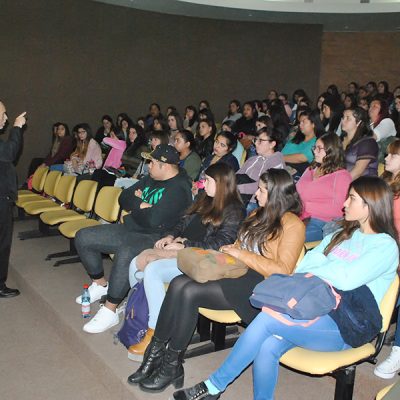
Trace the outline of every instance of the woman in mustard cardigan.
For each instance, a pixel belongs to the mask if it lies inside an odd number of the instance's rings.
[[[256,195],[260,207],[245,220],[238,234],[238,239],[234,244],[223,246],[220,250],[245,262],[249,268],[248,273],[239,279],[224,279],[200,284],[185,275],[179,276],[171,282],[161,309],[153,338],[145,352],[143,361],[139,369],[127,379],[130,384],[139,384],[142,390],[150,392],[161,391],[171,384],[181,387],[183,383],[184,373],[182,365],[183,356],[196,326],[198,307],[225,310],[234,309],[245,323],[250,323],[259,312],[250,306],[248,299],[257,283],[274,273],[292,274],[304,243],[306,228],[298,216],[301,212],[301,202],[292,179],[286,170],[279,169],[270,169],[260,177],[259,186]]]

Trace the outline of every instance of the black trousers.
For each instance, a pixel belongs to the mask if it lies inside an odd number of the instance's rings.
[[[4,286],[7,279],[10,253],[12,241],[13,227],[13,202],[4,198],[0,198],[0,288]]]
[[[169,341],[170,346],[176,350],[185,350],[189,344],[197,323],[198,315],[198,307],[202,307],[220,310],[228,310],[232,308],[231,304],[227,301],[220,285],[217,281],[210,281],[206,283],[197,283],[185,275],[180,275],[172,280],[170,284],[165,298],[162,305],[155,330],[155,336],[159,339],[165,341]]]

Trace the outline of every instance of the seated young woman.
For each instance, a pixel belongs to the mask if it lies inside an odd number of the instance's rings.
[[[63,170],[63,164],[65,160],[69,158],[75,147],[74,139],[71,135],[67,124],[59,122],[57,128],[56,136],[53,142],[50,152],[44,160],[41,166],[49,166],[51,170]]]
[[[393,196],[389,186],[378,177],[362,177],[351,183],[348,197],[344,204],[345,218],[341,230],[324,238],[320,245],[307,253],[295,272],[311,273],[329,282],[338,289],[348,291],[367,285],[378,306],[395,277],[399,259],[397,233],[393,224],[392,211]],[[289,325],[264,312],[260,312],[236,343],[226,360],[208,379],[192,388],[174,393],[174,399],[181,400],[189,399],[202,392],[202,399],[217,399],[227,386],[237,378],[247,366],[253,363],[253,385],[254,399],[273,400],[278,378],[280,357],[295,346],[316,351],[340,351],[351,347],[343,339],[336,323],[328,314],[321,317],[314,323],[306,327],[302,325]],[[293,321],[288,315],[281,314],[282,318]]]
[[[389,112],[389,105],[386,101],[382,99],[377,96],[371,101],[368,112],[374,137],[376,140],[378,142],[393,136],[394,138],[396,135],[396,129],[393,121],[390,117]]]
[[[200,120],[198,127],[198,134],[196,137],[196,148],[197,152],[203,161],[207,157],[212,154],[216,130],[214,128],[213,122],[209,120]]]
[[[243,165],[236,173],[236,179],[239,191],[245,204],[251,202],[251,209],[255,209],[257,205],[254,195],[258,187],[258,182],[261,175],[270,168],[285,168],[285,162],[282,154],[279,150],[281,149],[281,136],[277,131],[266,128],[262,128],[257,131],[257,136],[254,140],[254,144],[256,149],[257,155],[250,158]]]
[[[142,152],[148,152],[149,150],[145,133],[143,129],[140,125],[130,124],[127,129],[128,133],[128,142],[127,147],[122,155],[121,162],[126,171],[126,175],[131,176],[135,173],[142,159],[141,156]]]
[[[84,173],[85,169],[92,170],[101,168],[103,163],[102,154],[100,146],[93,137],[90,126],[86,123],[81,123],[75,127],[77,134],[76,141],[77,143],[76,148],[70,157],[70,160],[64,163],[64,172],[67,174],[79,175]]]
[[[183,125],[184,129],[191,131],[193,135],[195,135],[197,131],[198,123],[198,115],[196,107],[192,105],[189,105],[185,107],[185,114],[183,122]]]
[[[237,158],[232,154],[235,149],[237,144],[237,140],[233,133],[222,131],[215,138],[213,148],[213,153],[204,159],[202,165],[201,170],[203,171],[208,168],[208,166],[218,163],[223,163],[229,165],[236,172],[239,168],[239,164]]]
[[[308,110],[302,112],[299,118],[299,129],[293,138],[287,142],[282,151],[286,164],[290,166],[296,170],[295,178],[299,178],[303,173],[313,159],[313,155],[312,148],[315,144],[316,140],[325,132],[319,116],[319,112]]]
[[[137,282],[135,274],[138,270],[144,271],[144,285],[149,307],[149,328],[143,340],[129,349],[130,358],[137,358],[142,359],[143,354],[153,335],[161,306],[165,296],[164,283],[168,283],[177,276],[182,274],[177,265],[177,251],[186,247],[197,247],[217,250],[222,246],[232,243],[236,238],[239,227],[245,215],[245,210],[238,193],[233,170],[225,164],[214,164],[205,171],[205,189],[194,204],[189,208],[179,224],[164,237],[155,243],[154,249],[146,250],[135,258],[130,265],[130,282],[132,287]]]
[[[394,198],[394,204],[393,208],[394,218],[394,224],[399,235],[400,231],[400,140],[398,139],[388,146],[387,151],[388,154],[385,160],[385,171],[382,177],[390,186],[393,192]],[[378,364],[374,370],[375,375],[384,379],[392,379],[400,369],[400,299],[397,304],[398,312],[397,323],[394,342],[391,352],[387,358],[379,364]]]
[[[321,240],[323,236],[323,226],[328,222],[343,216],[343,203],[347,196],[349,186],[352,180],[350,173],[345,168],[344,154],[340,139],[335,133],[325,134],[318,139],[314,148],[314,161],[301,177],[297,184],[297,189],[301,198],[304,207],[302,217],[306,225],[306,242]]]
[[[196,153],[195,148],[195,139],[193,133],[189,130],[183,130],[178,132],[175,136],[174,142],[174,146],[179,153],[180,157],[180,162],[179,166],[185,170],[193,182],[198,178],[201,166],[201,161],[200,156]]]
[[[301,202],[292,179],[287,171],[280,169],[271,169],[261,175],[256,195],[260,207],[244,221],[240,229],[235,243],[223,246],[220,250],[244,262],[250,268],[245,275],[236,279],[225,279],[203,283],[197,283],[185,275],[179,276],[172,280],[161,308],[153,337],[146,351],[141,367],[127,379],[130,384],[140,383],[140,388],[147,391],[164,390],[169,384],[182,385],[184,376],[182,364],[184,353],[190,341],[198,319],[198,307],[205,307],[220,310],[229,310],[234,309],[245,323],[250,323],[259,312],[250,305],[248,299],[255,285],[273,273],[292,274],[304,244],[305,227],[298,216],[301,212]]]
[[[108,115],[103,115],[102,120],[101,118],[102,124],[103,125],[99,127],[97,131],[95,136],[95,140],[98,142],[102,149],[103,153],[108,154],[108,153],[111,149],[109,146],[104,143],[104,138],[111,137],[111,134],[117,135],[118,131],[114,124],[112,117]]]
[[[117,137],[115,133],[111,132],[109,137],[104,137],[103,142],[105,145],[109,146],[111,150],[109,152],[105,161],[104,160],[103,168],[95,170],[91,178],[91,179],[98,182],[98,191],[104,186],[113,186],[115,182],[116,178],[115,171],[121,167],[122,163],[122,156],[126,148],[126,141]]]
[[[343,147],[345,151],[345,156],[346,168],[350,173],[353,180],[361,176],[377,176],[378,162],[378,157],[379,149],[376,141],[373,137],[373,133],[369,126],[368,115],[366,111],[359,107],[355,107],[344,111],[342,122],[342,129],[343,133],[342,138]]]
[[[238,139],[236,149],[234,150],[232,154],[237,158],[239,165],[240,165],[247,156],[248,153]],[[229,120],[224,121],[221,126],[221,131],[227,132],[231,132],[235,137],[238,137],[237,134],[234,129],[235,123],[235,121]]]

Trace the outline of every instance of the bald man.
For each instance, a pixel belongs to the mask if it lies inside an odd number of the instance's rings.
[[[0,298],[8,298],[17,296],[21,293],[16,289],[11,289],[6,286],[6,282],[8,273],[8,268],[12,239],[13,224],[12,211],[13,205],[17,197],[17,176],[14,164],[22,145],[22,141],[23,127],[26,123],[25,111],[15,119],[14,126],[10,131],[8,139],[4,141],[0,139]],[[5,106],[0,100],[0,134],[4,133],[8,118]]]

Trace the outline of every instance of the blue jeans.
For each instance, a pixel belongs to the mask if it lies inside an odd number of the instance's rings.
[[[64,164],[54,164],[48,168],[50,169],[48,170],[53,171],[59,171],[63,172],[64,168]]]
[[[259,207],[258,203],[253,202],[249,202],[246,208],[246,215],[248,215],[252,213],[253,211]]]
[[[212,374],[209,378],[213,385],[221,391],[225,390],[228,385],[249,365],[253,362],[253,378],[254,400],[272,400],[278,377],[279,361],[282,355],[292,348],[297,346],[316,351],[339,351],[350,347],[343,340],[335,322],[327,315],[322,317],[309,327],[295,326],[289,326],[263,312],[260,313],[247,328],[245,332],[242,334],[229,355],[220,368]],[[300,322],[292,319],[288,316],[284,316],[290,321]]]
[[[166,291],[165,290],[164,283],[169,283],[177,276],[182,274],[177,265],[177,258],[172,258],[170,259],[160,259],[152,262],[147,265],[144,271],[144,286],[149,308],[149,320],[148,325],[150,329],[155,329],[159,313],[160,313],[161,306],[164,300]],[[129,268],[129,281],[132,288],[137,282],[135,274],[137,270],[136,263],[136,256],[132,261]]]
[[[323,236],[323,228],[327,221],[323,221],[315,218],[311,218],[308,223],[306,227],[306,237],[305,241],[308,242],[322,240]]]

